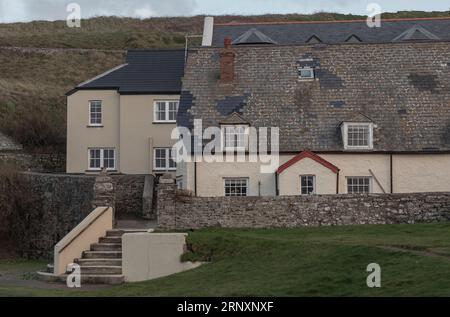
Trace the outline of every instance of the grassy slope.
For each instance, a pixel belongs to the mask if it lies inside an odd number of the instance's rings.
[[[108,18],[102,17],[84,20],[80,29],[66,27],[65,22],[40,22],[5,24],[0,24],[0,130],[16,138],[21,142],[33,149],[56,145],[58,151],[64,152],[65,128],[65,104],[64,93],[79,83],[119,64],[123,61],[123,50],[131,48],[161,48],[184,47],[184,34],[202,34],[203,16],[185,18],[157,18],[141,20],[126,18]],[[328,13],[319,13],[314,15],[271,15],[246,17],[238,16],[225,16],[217,17],[217,22],[246,21],[287,21],[360,19],[364,16],[347,15]],[[385,15],[384,18],[401,17],[450,16],[450,12],[399,12]],[[63,50],[11,50],[10,47],[59,48]],[[87,52],[67,49],[95,49]]]
[[[190,233],[189,240],[193,247],[194,253],[188,254],[187,258],[200,260],[209,259],[210,263],[195,270],[148,282],[125,285],[92,292],[68,291],[47,291],[19,287],[13,288],[0,286],[0,295],[9,296],[35,295],[58,296],[77,296],[81,295],[96,296],[450,296],[450,237],[449,232],[450,224],[431,225],[371,226],[283,230],[230,230],[214,229],[198,231]],[[369,289],[366,285],[366,266],[374,262],[382,266],[382,289]],[[393,246],[402,248],[406,251],[387,250],[384,246]]]

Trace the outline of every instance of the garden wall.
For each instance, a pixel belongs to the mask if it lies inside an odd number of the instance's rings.
[[[178,191],[172,179],[160,179],[157,196],[158,228],[163,229],[194,229],[208,227],[246,228],[268,228],[279,227],[283,228],[321,226],[376,224],[404,224],[442,222],[450,221],[450,193],[387,194],[355,195],[298,196],[276,197],[216,197],[212,198],[192,197],[186,192]]]
[[[14,222],[18,224],[16,231],[21,234],[15,236],[22,256],[28,258],[34,258],[51,259],[54,245],[84,219],[93,209],[95,176],[79,175],[35,173],[28,172],[22,174],[24,181],[30,192],[38,198],[33,208],[29,208],[21,214],[16,214]],[[130,216],[142,217],[143,212],[142,207],[143,203],[144,183],[145,176],[112,175],[115,189],[116,218],[126,218]]]

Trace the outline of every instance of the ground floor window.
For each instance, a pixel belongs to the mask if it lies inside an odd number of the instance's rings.
[[[246,178],[228,178],[224,180],[225,188],[225,196],[228,197],[241,197],[248,196],[248,179]]]
[[[100,170],[104,168],[108,170],[115,170],[115,149],[111,148],[92,148],[88,150],[89,156],[89,170]]]
[[[371,193],[371,177],[348,177],[347,179],[348,193],[351,194],[364,194]]]
[[[177,166],[175,160],[175,151],[171,148],[155,148],[154,151],[154,169],[158,171],[173,171],[177,169]]]
[[[301,195],[312,195],[316,193],[316,177],[313,175],[304,175],[302,176],[301,177]]]

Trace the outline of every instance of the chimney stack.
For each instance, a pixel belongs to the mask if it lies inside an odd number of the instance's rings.
[[[207,47],[213,46],[212,45],[213,34],[214,28],[214,17],[205,17],[204,24],[203,37],[202,42],[202,46]]]
[[[235,52],[232,46],[232,39],[228,37],[224,40],[224,47],[220,53],[220,65],[221,71],[220,78],[222,82],[227,83],[234,81],[235,75],[235,66],[234,68],[235,60]]]

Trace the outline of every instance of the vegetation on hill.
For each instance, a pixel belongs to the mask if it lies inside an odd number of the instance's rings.
[[[193,296],[218,297],[240,296],[244,297],[309,296],[450,296],[450,245],[449,224],[433,224],[429,225],[408,225],[364,226],[300,229],[241,230],[211,229],[191,232],[188,239],[192,250],[185,258],[210,262],[197,269],[168,277],[141,283],[128,284],[104,289],[94,290],[82,287],[81,290],[69,290],[62,284],[58,291],[55,286],[46,290],[44,282],[40,287],[34,283],[26,287],[24,281],[17,281],[16,286],[2,284],[0,277],[0,296],[176,296],[180,297]],[[372,262],[381,265],[381,288],[369,288],[366,282],[369,275],[367,268]],[[8,262],[0,261],[0,275],[4,274],[8,279],[12,265]],[[30,264],[22,263],[22,274],[36,269],[37,265],[30,261]]]
[[[125,50],[131,48],[175,48],[184,47],[186,34],[201,34],[203,25],[203,16],[190,17],[138,19],[110,17],[100,17],[83,20],[81,28],[68,28],[64,21],[49,22],[39,21],[27,23],[0,24],[0,130],[14,137],[29,149],[55,149],[63,153],[65,140],[65,93],[76,85],[123,62]],[[242,16],[220,16],[215,19],[218,23],[231,22],[296,21],[365,19],[364,16],[320,12],[312,15],[293,14],[287,15]],[[445,12],[401,12],[384,14],[383,18],[400,18],[450,16],[450,11]]]

